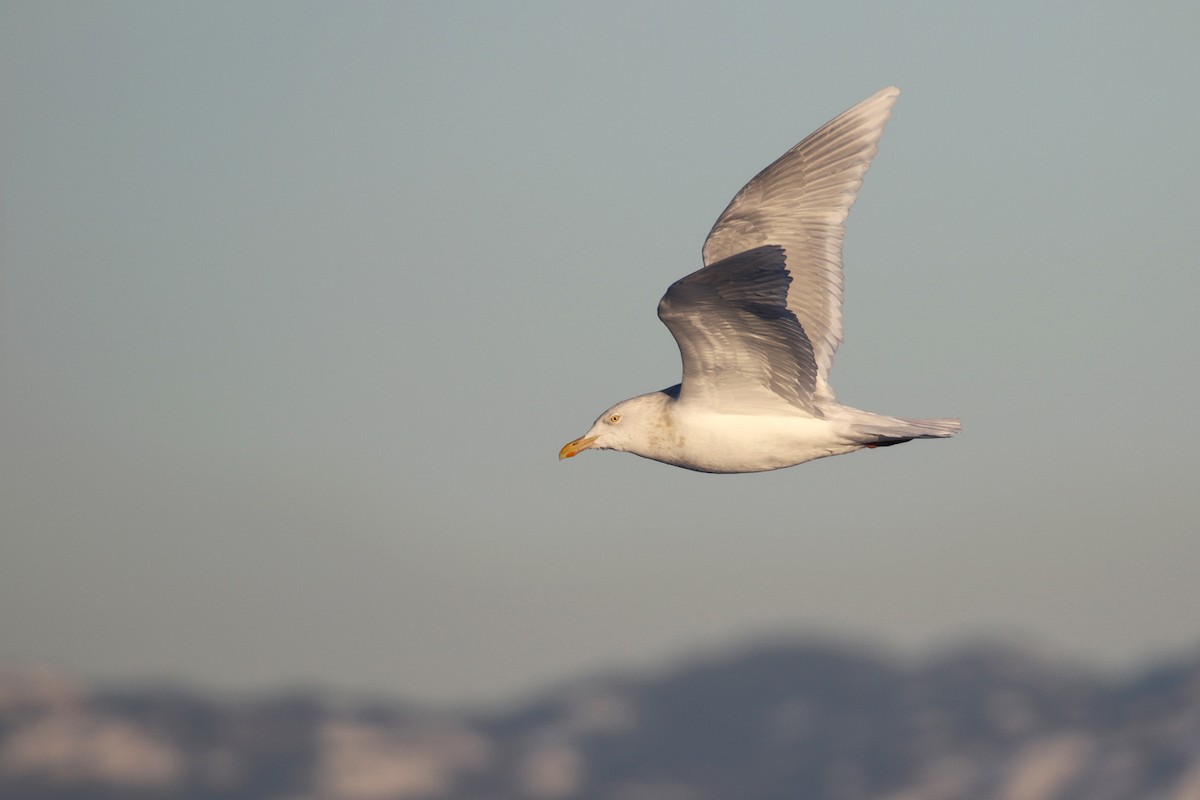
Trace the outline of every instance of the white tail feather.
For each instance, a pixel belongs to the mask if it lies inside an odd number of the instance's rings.
[[[953,436],[961,430],[961,420],[952,418],[923,419],[897,418],[873,415],[871,421],[854,425],[855,431],[863,436],[867,443],[876,445],[899,442],[917,438],[945,438]]]

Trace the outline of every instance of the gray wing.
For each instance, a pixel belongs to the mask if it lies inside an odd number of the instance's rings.
[[[758,409],[780,411],[782,406],[820,416],[812,401],[818,372],[812,346],[799,320],[788,306],[788,289],[792,281],[783,248],[771,244],[743,252],[700,270],[673,283],[660,302],[657,313],[677,341],[683,362],[683,377],[679,397],[682,402],[697,403],[714,410],[744,413]]]
[[[816,366],[816,390],[832,398],[827,379],[836,349],[842,340],[842,250],[844,223],[869,166],[899,90],[891,86],[870,97],[822,126],[751,180],[732,200],[710,232],[703,249],[704,262],[710,269],[731,256],[764,245],[778,245],[786,253],[786,268],[792,279],[787,294],[787,308],[794,314],[810,340]]]

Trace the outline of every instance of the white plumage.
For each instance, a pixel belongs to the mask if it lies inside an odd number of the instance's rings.
[[[888,417],[838,404],[827,378],[842,335],[842,245],[845,221],[869,166],[899,90],[890,86],[833,119],[768,166],[738,192],[712,228],[704,246],[704,268],[673,283],[662,299],[657,313],[677,341],[684,366],[681,384],[626,400],[605,411],[586,434],[562,447],[560,458],[570,457],[585,449],[614,449],[694,470],[710,472],[751,472],[778,469],[818,458],[922,438],[950,437],[961,429],[958,419],[911,419]]]

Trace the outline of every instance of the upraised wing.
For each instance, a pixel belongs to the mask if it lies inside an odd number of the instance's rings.
[[[899,90],[889,86],[823,125],[752,179],[732,200],[710,231],[702,252],[707,269],[713,269],[730,257],[768,244],[782,248],[791,280],[785,303],[806,333],[816,365],[814,392],[832,398],[827,379],[836,349],[843,339],[842,310],[843,275],[842,254],[845,221],[869,166]]]
[[[660,302],[657,313],[677,341],[683,362],[683,376],[679,398],[681,402],[697,402],[715,411],[730,410],[738,413],[789,406],[819,416],[812,400],[818,374],[812,346],[795,314],[788,307],[788,289],[793,280],[789,275],[784,250],[775,244],[743,252],[686,276],[672,284]]]

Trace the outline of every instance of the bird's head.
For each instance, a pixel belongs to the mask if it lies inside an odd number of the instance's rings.
[[[559,452],[559,459],[570,458],[587,449],[606,449],[631,452],[642,455],[648,443],[656,442],[660,438],[666,416],[664,405],[672,399],[664,392],[655,392],[625,400],[613,406],[600,415],[585,435],[566,444]]]

